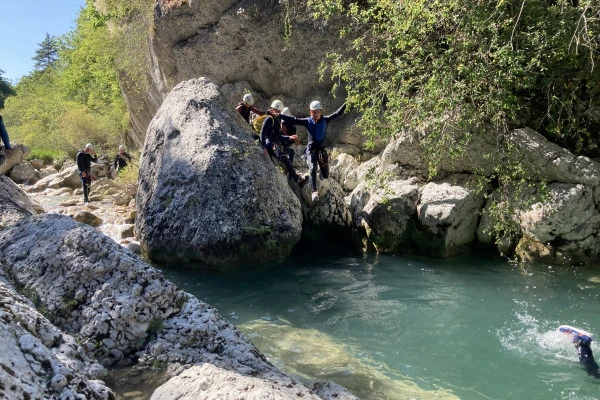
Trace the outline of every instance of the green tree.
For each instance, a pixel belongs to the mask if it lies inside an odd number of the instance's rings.
[[[4,104],[7,97],[15,94],[15,92],[11,84],[7,81],[6,81],[2,75],[6,72],[5,71],[0,69],[0,109],[4,108]]]
[[[75,30],[65,35],[53,40],[53,47],[57,52],[51,68],[36,71],[22,78],[15,88],[16,95],[8,99],[3,114],[10,129],[11,138],[32,148],[33,153],[46,152],[54,154],[61,153],[70,157],[87,142],[93,142],[97,149],[112,152],[123,142],[129,125],[128,115],[118,80],[118,74],[115,64],[115,46],[104,17],[96,12],[92,1],[88,0],[86,6],[80,12]]]
[[[46,33],[46,37],[42,42],[38,44],[39,48],[35,51],[36,55],[31,58],[37,62],[34,65],[34,69],[38,71],[43,71],[50,67],[54,64],[58,57],[58,44],[56,38]]]
[[[430,172],[433,176],[441,161],[461,155],[470,139],[488,129],[504,133],[514,128],[530,127],[542,133],[549,139],[579,154],[599,156],[600,116],[597,100],[600,94],[600,54],[599,50],[600,4],[594,0],[506,0],[465,2],[457,0],[306,0],[306,4],[315,19],[343,19],[341,34],[352,43],[351,52],[332,51],[321,69],[323,74],[330,73],[333,81],[345,86],[348,104],[361,112],[359,123],[370,140],[391,136],[408,127],[424,132],[422,144],[430,162]],[[482,177],[482,182],[496,187],[500,196],[492,199],[492,233],[500,238],[519,234],[510,223],[513,213],[519,208],[519,189],[526,178],[518,161],[507,157],[496,165],[494,177]],[[538,193],[544,197],[544,182],[539,182]]]
[[[314,17],[327,19],[343,16],[348,22],[340,34],[352,40],[353,50],[350,54],[332,52],[325,67],[330,67],[334,80],[344,82],[348,93],[348,103],[362,112],[360,123],[369,137],[388,136],[407,126],[429,125],[426,145],[434,162],[445,154],[454,154],[471,134],[491,125],[502,131],[516,127],[531,126],[553,140],[577,152],[593,152],[599,137],[600,119],[596,118],[599,73],[598,32],[600,28],[600,4],[592,0],[573,1],[569,0],[510,0],[470,2],[467,8],[460,0],[370,0],[364,1],[306,0]]]

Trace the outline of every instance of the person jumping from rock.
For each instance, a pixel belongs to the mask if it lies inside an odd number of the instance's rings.
[[[80,172],[80,176],[82,181],[83,192],[84,196],[84,203],[89,203],[89,194],[92,181],[91,168],[91,162],[97,162],[98,158],[94,156],[96,154],[91,143],[87,143],[85,148],[79,151],[76,158],[78,168]]]
[[[294,168],[292,163],[293,159],[290,160],[288,152],[290,143],[291,144],[298,140],[298,135],[283,135],[281,129],[281,123],[280,116],[281,112],[284,108],[284,104],[280,100],[276,100],[271,104],[271,108],[267,112],[268,116],[264,121],[260,133],[260,142],[262,146],[265,157],[275,157],[284,164],[290,175],[301,187],[305,184],[307,179],[298,175]]]
[[[345,102],[338,110],[331,114],[326,116],[322,116],[322,106],[319,100],[310,102],[310,117],[304,118],[298,118],[291,116],[282,115],[281,118],[284,122],[290,121],[294,124],[304,126],[308,132],[308,145],[306,151],[306,157],[310,172],[312,193],[312,202],[318,200],[317,176],[317,162],[323,179],[327,179],[329,174],[328,159],[328,155],[325,146],[325,139],[328,123],[342,114],[347,106]]]

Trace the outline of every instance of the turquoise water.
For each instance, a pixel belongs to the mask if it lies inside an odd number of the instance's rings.
[[[579,366],[574,347],[567,337],[556,330],[559,324],[575,325],[600,336],[600,268],[587,268],[514,265],[503,260],[470,256],[448,261],[418,258],[370,256],[363,258],[338,258],[315,261],[289,261],[273,268],[252,272],[208,274],[191,271],[164,270],[165,275],[183,289],[217,308],[222,315],[238,326],[276,366],[308,383],[331,378],[364,399],[600,399],[600,381],[588,376]],[[595,341],[591,349],[600,360],[600,349]]]

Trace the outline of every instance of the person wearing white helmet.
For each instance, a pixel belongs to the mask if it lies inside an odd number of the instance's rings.
[[[83,192],[84,198],[84,203],[89,203],[89,194],[92,181],[91,168],[91,162],[97,162],[98,158],[94,155],[96,154],[91,143],[87,143],[83,149],[78,152],[76,159],[80,177],[82,181]]]
[[[284,164],[291,178],[297,182],[302,187],[308,179],[300,176],[295,170],[289,156],[289,145],[298,140],[298,135],[283,135],[281,128],[281,121],[280,116],[285,107],[281,100],[273,100],[271,107],[267,112],[267,117],[264,121],[260,133],[260,142],[262,146],[265,157],[275,157]]]
[[[317,173],[317,165],[318,163],[323,179],[327,179],[329,174],[328,159],[328,155],[325,146],[325,139],[328,123],[335,119],[343,113],[347,103],[342,104],[342,106],[332,114],[325,116],[322,115],[322,106],[320,101],[315,100],[310,103],[310,117],[304,118],[299,118],[284,115],[280,118],[286,123],[291,123],[295,125],[302,125],[307,129],[308,135],[308,145],[306,151],[306,159],[308,164],[311,179],[312,199],[314,201],[318,200]]]
[[[258,115],[263,115],[266,113],[259,110],[254,107],[254,99],[251,93],[246,93],[243,97],[242,102],[239,103],[236,109],[249,124],[250,122],[250,113],[252,112]]]
[[[132,161],[132,156],[127,153],[124,145],[120,145],[122,146],[119,146],[119,152],[115,157],[114,164],[113,162],[114,168],[117,173],[128,165],[129,164],[127,163]]]

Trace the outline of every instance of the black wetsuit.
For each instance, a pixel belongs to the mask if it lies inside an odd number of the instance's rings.
[[[329,174],[328,159],[328,155],[325,149],[325,139],[328,123],[342,114],[345,110],[346,104],[344,103],[340,108],[330,115],[322,116],[317,122],[311,117],[303,118],[299,118],[281,115],[281,118],[285,123],[290,122],[296,125],[302,125],[308,130],[308,144],[306,153],[311,179],[312,192],[317,192],[317,164],[318,162],[323,179],[327,179]]]
[[[132,161],[132,157],[126,152],[122,153],[119,152],[115,157],[114,164],[115,171],[119,172],[118,171],[124,168],[128,165],[127,161]]]
[[[584,368],[585,368],[589,375],[593,376],[600,379],[600,375],[599,366],[595,361],[592,350],[591,351],[590,343],[582,340],[576,341],[576,346],[580,362]]]
[[[84,197],[84,202],[89,202],[89,196],[90,188],[92,180],[91,173],[91,162],[97,162],[97,157],[93,157],[91,154],[87,153],[83,150],[79,150],[76,157],[78,169],[79,169],[82,182],[83,191]],[[86,177],[82,177],[82,172],[86,172]]]
[[[270,114],[270,116],[266,118],[261,129],[260,136],[260,141],[263,148],[266,148],[270,155],[275,157],[284,164],[290,175],[295,181],[298,181],[300,177],[295,170],[292,163],[293,159],[293,150],[288,147],[294,142],[288,135],[283,135],[281,129],[281,121],[279,117],[275,117]]]

